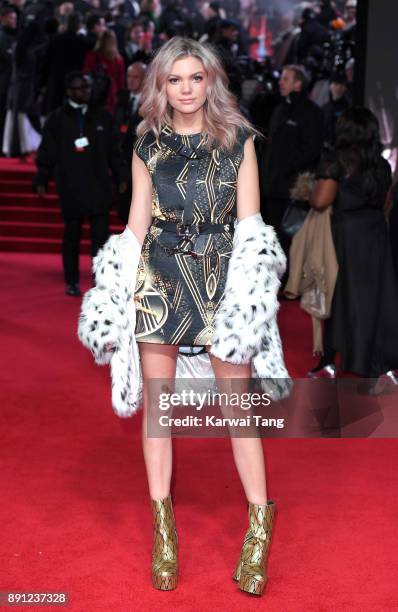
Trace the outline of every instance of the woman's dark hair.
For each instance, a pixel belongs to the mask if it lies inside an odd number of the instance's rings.
[[[382,149],[379,131],[379,123],[376,117],[369,109],[362,107],[351,107],[342,114],[337,123],[335,148],[340,162],[347,176],[361,176],[362,185],[366,194],[370,197],[376,193],[381,177],[379,175],[381,167],[380,161]]]

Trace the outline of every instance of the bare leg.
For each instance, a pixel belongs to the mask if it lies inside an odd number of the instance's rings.
[[[257,437],[247,438],[231,437],[231,441],[234,458],[237,469],[248,501],[255,504],[267,504],[267,499],[264,458],[261,438]],[[223,379],[230,379],[236,378],[243,379],[250,379],[251,375],[251,368],[250,364],[237,365],[225,362],[209,354],[220,392],[228,392],[230,386],[226,380],[223,383]]]
[[[172,470],[172,441],[171,437],[158,438],[148,437],[148,416],[151,410],[149,403],[148,387],[151,379],[175,379],[178,346],[147,343],[140,342],[139,346],[143,381],[143,406],[142,437],[143,451],[147,474],[150,496],[153,500],[166,498],[169,493]],[[157,410],[157,406],[151,408]]]

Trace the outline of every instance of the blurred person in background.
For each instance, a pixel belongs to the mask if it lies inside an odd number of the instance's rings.
[[[67,1],[63,2],[60,2],[56,7],[55,13],[57,18],[59,22],[59,33],[65,33],[68,29],[68,19],[71,14],[75,13],[74,6],[72,2]],[[79,26],[80,29],[80,23]]]
[[[324,116],[324,134],[325,142],[331,145],[334,143],[335,137],[336,125],[339,118],[351,105],[352,101],[347,88],[347,80],[344,73],[335,73],[331,76],[329,89],[330,93],[330,101],[322,107],[322,109]]]
[[[83,69],[83,73],[104,74],[109,78],[109,87],[105,105],[107,110],[113,114],[116,103],[116,95],[117,91],[124,88],[125,84],[125,74],[124,61],[118,50],[116,35],[112,30],[106,29],[98,40],[94,49],[88,52],[85,58]]]
[[[43,129],[43,135],[36,160],[37,172],[32,185],[39,197],[44,197],[50,179],[55,176],[65,228],[62,247],[64,278],[66,285],[66,294],[70,296],[81,296],[79,284],[79,248],[83,221],[85,216],[89,218],[91,233],[91,253],[93,258],[108,238],[109,212],[112,199],[112,184],[110,170],[120,192],[126,190],[127,172],[121,157],[119,142],[115,135],[112,118],[107,111],[90,107],[91,85],[90,79],[78,70],[67,75],[65,82],[66,98],[63,105],[49,115]]]
[[[344,18],[346,25],[347,28],[352,27],[356,25],[357,9],[357,0],[347,0],[346,4],[345,5],[345,13]]]
[[[93,50],[98,40],[106,29],[106,23],[104,17],[99,13],[89,13],[86,18],[86,38],[88,45],[87,45],[89,50]]]
[[[124,47],[123,54],[126,66],[138,61],[144,62],[149,61],[150,55],[145,48],[144,31],[142,22],[137,20],[132,22],[126,30],[126,39]]]
[[[115,129],[121,142],[121,149],[123,157],[127,167],[130,168],[132,159],[134,145],[137,137],[136,132],[136,128],[142,119],[138,112],[141,102],[141,96],[143,84],[147,66],[140,62],[135,62],[128,67],[127,72],[127,89],[120,90],[117,95],[117,103],[114,116]],[[130,172],[126,190],[119,194],[117,207],[119,216],[123,223],[127,224],[130,206],[132,189],[131,175]]]
[[[12,74],[13,58],[13,54],[17,40],[17,14],[16,10],[12,5],[5,6],[0,9],[0,143],[2,143],[7,109],[7,95],[10,84]]]
[[[239,22],[232,19],[226,19],[221,21],[216,42],[216,48],[221,59],[225,70],[229,79],[229,89],[240,99],[241,95],[242,75],[236,63],[236,59],[239,54],[239,46],[238,42],[239,36]]]
[[[340,354],[340,369],[376,379],[385,373],[397,385],[394,372],[398,367],[398,282],[394,271],[385,212],[388,193],[391,187],[391,168],[383,157],[377,118],[367,108],[355,107],[344,112],[337,124],[335,151],[325,153],[316,172],[317,181],[310,199],[310,205],[320,213],[332,205],[332,231],[338,266],[338,271],[330,318],[326,319],[324,331],[324,353],[317,367],[308,373],[310,377],[336,377],[335,355]]]
[[[297,46],[297,60],[299,64],[304,62],[310,55],[322,55],[323,51],[323,45],[330,41],[330,33],[327,28],[320,24],[314,10],[308,8],[303,11],[301,22],[301,31],[298,37]]]
[[[203,42],[208,41],[212,43],[216,43],[220,28],[221,24],[224,19],[226,19],[226,15],[225,10],[221,7],[219,2],[210,2],[207,9],[207,19],[204,26],[204,35],[200,40]]]
[[[357,6],[357,0],[347,0],[345,7],[345,16],[344,18],[346,26],[343,32],[344,38],[347,41],[351,41],[355,42],[356,36],[356,28]]]
[[[176,35],[192,36],[192,24],[185,13],[183,4],[181,0],[163,0],[162,11],[159,20],[159,28],[161,32],[172,31]]]
[[[84,36],[78,33],[83,22],[80,14],[76,13],[71,13],[68,17],[66,31],[55,35],[49,42],[44,60],[43,71],[43,78],[46,83],[46,107],[49,113],[59,107],[62,103],[64,95],[64,82],[66,75],[72,71],[82,69],[85,57],[90,48],[90,41]]]
[[[308,81],[305,72],[301,67],[293,65],[284,66],[279,83],[280,93],[283,99],[273,113],[269,129],[269,136],[264,165],[262,169],[264,176],[263,184],[264,188],[262,206],[262,213],[265,221],[274,227],[285,253],[288,254],[290,242],[281,231],[282,219],[291,201],[290,191],[300,173],[313,170],[318,162],[321,154],[323,143],[323,117],[321,109],[308,99],[307,94]]]
[[[340,16],[336,8],[334,0],[321,0],[319,4],[319,13],[317,17],[318,22],[325,28],[330,29],[331,27],[331,23]]]
[[[36,51],[42,44],[41,28],[37,21],[31,21],[20,31],[12,60],[12,73],[7,95],[7,111],[3,134],[2,151],[6,156],[25,158],[31,153],[36,151],[40,142],[41,125],[40,120],[41,109],[38,103],[39,89],[39,79],[37,73],[39,67],[37,63],[38,55]]]
[[[124,3],[124,8],[125,12],[129,17],[132,20],[137,20],[137,19],[140,15],[141,10],[140,3],[136,0],[125,0]]]
[[[152,22],[154,27],[154,33],[158,34],[160,30],[159,27],[159,19],[161,12],[162,8],[159,0],[141,0],[141,8],[140,17],[145,18]]]

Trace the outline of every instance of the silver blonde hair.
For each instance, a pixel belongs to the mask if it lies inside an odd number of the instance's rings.
[[[206,44],[202,44],[192,39],[176,36],[171,39],[158,50],[147,71],[142,91],[140,113],[143,118],[137,129],[137,135],[140,136],[150,129],[158,139],[165,125],[172,126],[172,107],[168,104],[166,90],[167,80],[175,61],[188,56],[194,57],[201,61],[208,76],[207,98],[204,104],[204,114],[203,131],[207,136],[207,145],[209,149],[215,141],[224,150],[230,151],[236,143],[238,128],[243,127],[256,134],[260,134],[241,113],[235,96],[228,90],[228,78],[225,72],[220,59],[213,48]]]

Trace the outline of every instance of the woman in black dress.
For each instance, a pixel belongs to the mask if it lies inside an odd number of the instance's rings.
[[[332,306],[331,316],[325,323],[324,354],[317,368],[311,371],[309,376],[336,375],[335,354],[340,353],[340,369],[359,374],[364,377],[377,377],[386,373],[395,383],[394,371],[398,366],[398,284],[394,273],[384,208],[391,183],[391,168],[382,156],[378,120],[367,108],[356,107],[346,111],[339,120],[337,127],[335,151],[324,155],[317,172],[317,182],[310,201],[311,207],[321,211],[333,205],[332,229],[339,269]]]
[[[154,587],[164,590],[175,589],[177,582],[177,537],[170,493],[172,469],[172,441],[170,437],[156,438],[148,436],[149,387],[151,378],[171,380],[175,378],[179,345],[210,347],[214,330],[214,320],[223,296],[232,246],[234,222],[259,213],[259,182],[253,135],[256,131],[241,114],[235,99],[227,90],[227,80],[219,59],[210,48],[192,40],[175,37],[162,47],[149,67],[144,84],[140,114],[145,118],[138,128],[132,163],[133,194],[128,226],[142,246],[135,295],[139,303],[135,333],[139,348],[144,387],[143,444],[154,522],[154,544],[152,556],[152,578]],[[250,524],[234,576],[242,590],[261,595],[266,581],[264,567],[270,540],[274,506],[267,498],[263,452],[260,438],[231,437],[235,462],[248,500]],[[212,367],[219,383],[224,379],[250,379],[250,364],[235,364],[223,361],[209,353]]]

